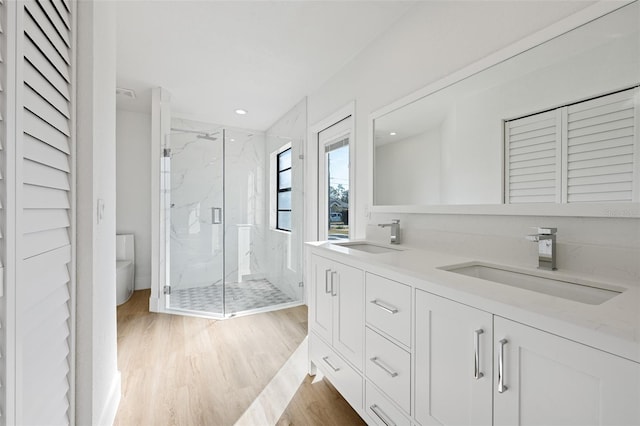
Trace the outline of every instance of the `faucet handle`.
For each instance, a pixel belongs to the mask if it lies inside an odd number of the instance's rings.
[[[398,219],[393,219],[390,221],[394,224],[399,224],[400,222],[400,220]]]

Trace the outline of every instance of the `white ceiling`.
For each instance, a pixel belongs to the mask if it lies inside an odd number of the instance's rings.
[[[137,91],[136,101],[118,95],[118,109],[150,112],[150,88],[161,86],[172,94],[172,112],[177,115],[230,126],[264,131],[304,97],[317,89],[407,11],[414,2],[392,1],[148,1],[119,1],[117,5],[117,86]],[[242,117],[233,112],[238,108],[247,109],[250,113]]]

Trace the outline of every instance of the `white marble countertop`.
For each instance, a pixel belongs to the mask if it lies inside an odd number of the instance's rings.
[[[447,271],[439,268],[451,265],[477,261],[484,262],[482,258],[471,258],[401,246],[389,246],[397,250],[381,253],[369,253],[330,242],[306,242],[313,252],[340,262],[413,286],[417,288],[491,313],[640,363],[640,286],[610,281],[603,277],[581,276],[577,274],[566,275],[560,270],[547,273],[557,279],[570,278],[601,283],[614,288],[622,288],[624,292],[598,305],[587,304]],[[538,274],[537,269],[531,269],[531,274]],[[526,268],[518,267],[514,269],[526,271]],[[381,247],[385,244],[370,243]],[[496,264],[488,260],[487,264]]]

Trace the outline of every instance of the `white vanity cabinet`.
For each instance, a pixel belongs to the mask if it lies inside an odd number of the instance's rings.
[[[504,425],[536,424],[544,425],[640,425],[640,364],[528,326],[496,316],[494,320],[495,351],[494,355],[496,375],[502,373],[503,387],[494,377],[494,425]]]
[[[431,294],[416,290],[416,349],[415,419],[423,425],[475,424],[490,425],[625,425],[640,424],[640,411],[638,397],[640,393],[640,365],[636,363],[558,336]]]
[[[363,404],[363,385],[362,370],[364,339],[364,271],[315,255],[311,255],[310,272],[312,279],[309,297],[309,352],[311,361],[327,376],[336,388],[357,411],[361,412]]]
[[[310,358],[368,424],[381,426],[482,425],[640,425],[640,362],[619,356],[633,351],[612,352],[617,346],[599,344],[600,335],[590,335],[587,328],[519,307],[492,294],[493,287],[481,295],[466,291],[472,282],[460,277],[450,280],[440,272],[430,275],[426,267],[425,278],[394,271],[398,266],[388,260],[389,267],[371,257],[325,252],[325,248],[310,248],[307,273],[312,278],[309,290],[309,326]],[[593,309],[593,321],[602,321],[598,314],[605,303],[580,309]],[[436,253],[438,264],[446,264],[447,257]],[[573,312],[571,304],[558,301],[569,312]],[[613,333],[601,337],[614,338]],[[347,265],[352,258],[354,267]]]
[[[493,337],[492,328],[494,319],[491,314],[417,289],[416,293],[415,384],[415,418],[423,425],[460,425],[465,424],[490,425],[492,421],[492,401],[493,361],[492,357]]]
[[[313,255],[311,264],[313,280],[310,314],[311,321],[310,328],[332,346],[348,361],[361,371],[363,354],[364,338],[364,313],[363,309],[364,295],[364,271],[319,256]]]

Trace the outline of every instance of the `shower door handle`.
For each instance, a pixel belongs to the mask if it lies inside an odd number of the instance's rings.
[[[213,207],[211,208],[212,216],[212,224],[221,224],[222,222],[222,208],[218,207]]]

